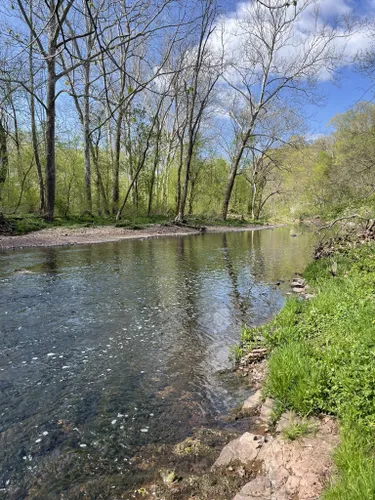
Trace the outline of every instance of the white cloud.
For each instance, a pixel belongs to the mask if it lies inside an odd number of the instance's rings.
[[[313,32],[316,27],[321,28],[325,25],[332,26],[341,18],[358,15],[358,0],[317,0],[311,2],[300,15],[293,29],[293,40],[288,40],[284,47],[279,50],[277,57],[279,61],[288,59],[295,60],[302,56],[307,45],[317,42],[313,38]],[[251,35],[251,24],[247,26],[248,32],[244,32],[243,24],[249,20],[249,14],[254,0],[247,1],[238,3],[235,12],[228,13],[220,18],[221,30],[217,30],[213,42],[215,48],[220,49],[224,40],[225,54],[227,60],[231,59],[240,63],[247,59],[246,48],[248,40],[251,36],[253,44],[256,38]],[[364,50],[370,46],[371,40],[368,34],[368,30],[364,25],[356,29],[350,36],[346,37],[343,27],[340,33],[342,37],[337,37],[331,45],[338,53],[342,52],[343,57],[339,62],[339,67],[348,66],[359,50]],[[320,80],[328,80],[331,76],[330,71],[322,64],[318,75]],[[375,11],[375,0],[368,0],[372,5],[366,4],[367,16]],[[276,5],[280,0],[268,0]],[[233,78],[234,74],[228,73],[228,78]],[[264,28],[267,36],[266,22]],[[292,7],[289,11],[292,15]]]

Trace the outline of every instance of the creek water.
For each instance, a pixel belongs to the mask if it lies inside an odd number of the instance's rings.
[[[264,323],[282,307],[290,278],[310,262],[314,237],[310,232],[293,237],[290,227],[249,232],[224,233],[117,242],[82,246],[29,249],[0,253],[0,496],[7,498],[74,498],[68,491],[91,478],[125,478],[132,474],[132,458],[136,450],[151,444],[180,442],[198,426],[215,426],[226,413],[246,397],[250,390],[231,373],[230,347],[237,342],[243,324],[253,325]],[[275,285],[280,280],[286,280],[284,287]]]

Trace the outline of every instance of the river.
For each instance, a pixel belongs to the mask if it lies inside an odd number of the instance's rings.
[[[136,451],[155,443],[178,443],[199,426],[217,426],[223,415],[249,395],[249,388],[230,373],[230,347],[237,342],[242,324],[255,325],[265,322],[282,307],[291,275],[302,270],[311,259],[313,236],[309,233],[300,233],[294,238],[290,227],[249,232],[211,234],[75,246],[19,250],[0,253],[0,498],[73,498],[68,492],[93,477],[123,481],[124,488],[132,475],[132,458]]]

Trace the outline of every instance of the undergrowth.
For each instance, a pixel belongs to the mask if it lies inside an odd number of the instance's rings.
[[[331,414],[337,417],[341,425],[341,443],[335,454],[337,470],[324,497],[330,500],[358,500],[375,498],[375,295],[375,247],[372,242],[314,262],[305,271],[304,276],[316,294],[312,300],[306,302],[296,298],[289,299],[284,308],[270,324],[254,329],[245,328],[242,334],[242,353],[256,344],[263,343],[271,350],[268,366],[268,374],[265,385],[265,393],[275,399],[280,412],[290,408],[302,416],[321,413]]]
[[[106,216],[102,216],[86,214],[63,216],[65,217],[56,216],[53,221],[48,221],[44,217],[33,214],[19,214],[15,215],[6,215],[7,227],[11,235],[20,235],[39,230],[54,227],[90,227],[110,225],[114,225],[118,227],[135,230],[144,228],[154,224],[160,224],[167,225],[173,223],[173,217],[165,215],[154,215],[148,216],[132,214],[116,222],[115,216],[111,215]],[[264,224],[264,221],[257,221],[247,220],[240,218],[230,218],[225,221],[214,217],[192,216],[186,217],[186,223],[191,225],[202,226],[208,225],[217,226],[242,227],[251,224]]]

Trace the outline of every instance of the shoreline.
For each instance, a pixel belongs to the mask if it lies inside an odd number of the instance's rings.
[[[189,227],[171,226],[166,226],[159,224],[155,224],[141,229],[133,229],[121,228],[113,226],[102,226],[78,228],[58,227],[40,230],[22,235],[10,236],[0,236],[0,251],[14,250],[28,248],[41,248],[63,246],[67,246],[115,242],[127,240],[142,239],[176,236],[185,236],[202,234],[202,230]],[[282,227],[284,225],[248,225],[241,227],[226,226],[206,226],[204,234],[220,233],[225,232],[239,232],[252,231]]]

